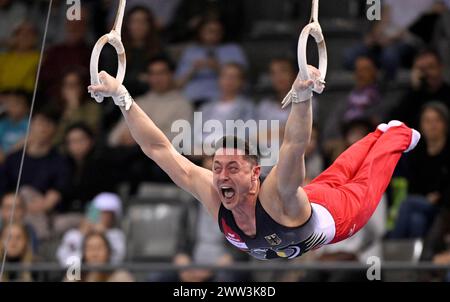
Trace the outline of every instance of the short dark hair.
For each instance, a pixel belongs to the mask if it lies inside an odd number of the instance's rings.
[[[230,62],[221,66],[220,71],[221,72],[227,68],[233,68],[237,70],[240,74],[241,79],[245,81],[247,78],[247,72],[245,66],[236,62]]]
[[[253,148],[247,140],[243,140],[235,136],[224,136],[215,143],[215,152],[221,148],[230,148],[242,151],[244,152],[244,158],[251,163],[255,165],[259,165],[260,159],[259,153],[257,148]]]
[[[343,123],[341,127],[341,131],[343,136],[347,136],[352,129],[357,128],[362,128],[366,129],[367,133],[371,133],[370,132],[374,126],[372,122],[367,118],[358,118]]]
[[[195,32],[196,31],[198,35],[204,27],[210,23],[217,23],[221,25],[223,33],[225,34],[226,27],[225,29],[225,27],[224,22],[220,16],[214,15],[215,14],[209,15],[208,14],[201,17],[200,21],[195,28]]]
[[[67,136],[71,131],[76,130],[80,130],[86,134],[90,139],[94,139],[95,137],[94,131],[85,123],[83,122],[77,122],[72,124],[67,128],[66,129],[64,133],[64,137],[68,137]]]
[[[4,92],[3,94],[17,97],[24,101],[28,107],[31,105],[31,101],[32,97],[30,93],[24,90],[20,89],[16,90],[9,90]]]
[[[299,70],[297,62],[298,61],[288,56],[276,56],[278,57],[273,57],[270,61],[269,66],[270,66],[275,63],[284,63],[289,66],[294,74],[297,74]]]
[[[59,123],[61,118],[59,112],[54,107],[50,106],[46,106],[41,109],[34,114],[34,118],[38,116],[44,117],[44,118],[52,123],[56,126],[58,126]]]
[[[147,66],[148,68],[152,65],[156,63],[164,63],[168,67],[171,72],[175,72],[176,68],[176,64],[174,62],[169,56],[165,55],[159,55],[152,57],[149,61]]]
[[[356,67],[356,61],[360,59],[364,59],[368,60],[373,64],[376,69],[380,69],[382,66],[381,62],[373,55],[369,54],[365,55],[361,55],[356,58],[355,63],[354,70]]]
[[[442,58],[438,51],[432,48],[426,48],[424,49],[423,49],[415,56],[414,61],[415,61],[425,56],[433,56],[437,60],[439,64],[442,64]]]

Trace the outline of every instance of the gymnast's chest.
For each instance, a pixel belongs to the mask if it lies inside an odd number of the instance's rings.
[[[276,250],[290,245],[296,243],[301,235],[298,229],[287,229],[260,215],[256,221],[256,235],[252,237],[247,235],[239,228],[234,220],[230,216],[221,218],[221,229],[228,242],[241,250],[246,252],[257,249],[272,249]]]

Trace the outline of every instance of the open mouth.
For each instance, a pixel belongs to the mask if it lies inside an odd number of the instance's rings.
[[[219,189],[221,189],[222,194],[226,199],[230,199],[234,197],[235,193],[234,189],[230,187],[224,186],[223,186]]]

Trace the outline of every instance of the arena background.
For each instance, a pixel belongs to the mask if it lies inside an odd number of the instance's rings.
[[[450,100],[450,1],[426,0],[382,0],[381,20],[368,20],[368,10],[377,9],[377,1],[347,0],[321,0],[319,17],[328,47],[328,73],[325,93],[314,97],[314,134],[306,157],[308,178],[312,179],[322,171],[347,147],[383,121],[399,119],[420,130],[423,138],[417,149],[402,159],[377,211],[367,226],[355,236],[337,245],[328,246],[291,261],[258,262],[232,249],[223,239],[215,222],[208,218],[195,200],[175,187],[161,170],[143,155],[125,127],[118,110],[110,99],[98,105],[87,93],[90,55],[95,41],[111,29],[118,1],[82,1],[81,20],[67,20],[67,13],[77,1],[53,1],[39,82],[34,89],[49,1],[0,0],[0,159],[1,231],[0,254],[5,261],[3,281],[147,281],[366,281],[373,278],[388,281],[450,281],[450,250],[448,110]],[[298,35],[310,18],[311,1],[307,0],[134,0],[128,0],[122,35],[128,62],[125,86],[169,138],[172,122],[181,119],[192,120],[194,111],[218,120],[235,119],[279,120],[282,126],[287,117],[280,104],[296,76],[296,51]],[[30,109],[33,116],[17,200],[14,197]],[[115,74],[117,58],[112,48],[106,47],[100,59],[100,68]],[[312,39],[307,54],[312,64],[317,65],[317,52]],[[207,167],[209,158],[196,155],[192,160]],[[15,199],[14,225],[8,223]],[[5,243],[10,233],[10,240],[5,254]],[[32,109],[31,102],[35,91],[37,95]],[[188,265],[189,269],[179,270],[180,265]],[[381,275],[377,272],[381,261]]]

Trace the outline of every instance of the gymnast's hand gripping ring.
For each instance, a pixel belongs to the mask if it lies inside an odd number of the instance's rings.
[[[109,43],[111,45],[115,48],[118,58],[118,70],[116,78],[122,85],[125,75],[126,67],[126,56],[124,47],[121,40],[121,31],[122,25],[126,4],[126,0],[120,0],[120,1],[115,21],[113,28],[110,33],[103,36],[97,41],[92,52],[90,63],[90,69],[91,85],[97,85],[101,84],[99,78],[98,65],[100,54],[104,46]],[[93,94],[92,96],[98,103],[102,102],[104,97],[100,94]]]
[[[299,76],[302,81],[307,81],[311,79],[308,70],[308,65],[306,56],[307,52],[307,45],[308,39],[310,35],[314,38],[316,42],[318,47],[319,59],[319,70],[321,75],[320,82],[324,85],[327,71],[327,50],[325,40],[322,31],[321,27],[318,21],[319,5],[319,0],[313,0],[312,5],[312,11],[311,15],[310,22],[302,31],[299,38],[297,52],[299,72]],[[283,103],[283,108],[290,104],[292,101],[292,97],[287,97]]]

